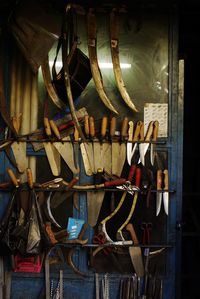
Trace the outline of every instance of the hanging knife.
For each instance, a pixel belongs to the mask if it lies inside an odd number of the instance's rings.
[[[151,121],[148,126],[148,128],[144,139],[142,135],[141,141],[144,140],[145,142],[146,143],[141,143],[139,144],[140,160],[143,165],[145,165],[145,156],[149,146],[151,137],[153,132],[153,123],[155,122]]]
[[[160,170],[157,170],[157,187],[156,202],[156,216],[158,216],[159,212],[160,214],[162,199],[162,170],[158,169]]]
[[[164,175],[164,189],[163,196],[164,210],[166,214],[167,215],[168,215],[168,211],[169,207],[168,209],[169,201],[169,183],[168,170],[166,169],[163,171]]]
[[[155,143],[157,140],[158,135],[159,123],[158,121],[154,121],[153,124],[153,128],[152,141],[150,151],[150,159],[152,166],[154,165],[155,153],[155,149],[156,145]]]

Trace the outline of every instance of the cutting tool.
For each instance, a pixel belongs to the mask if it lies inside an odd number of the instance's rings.
[[[127,147],[127,161],[129,165],[133,164],[131,163],[132,159],[137,147],[138,141],[143,137],[140,135],[143,129],[143,122],[141,121],[137,121],[135,128],[134,133],[132,133],[133,127],[131,123],[129,121],[129,130],[128,134],[129,134],[128,138]],[[131,138],[131,133],[133,136],[133,138]]]
[[[155,149],[156,145],[155,142],[157,141],[158,135],[159,123],[158,121],[154,121],[153,124],[153,131],[152,138],[151,142],[152,141],[150,149],[150,159],[152,166],[154,165],[155,153]]]
[[[157,169],[157,187],[156,204],[156,216],[158,216],[160,212],[161,208],[162,201],[163,199],[164,210],[167,216],[168,214],[169,196],[169,185],[168,180],[169,182],[168,174],[168,170],[166,169],[163,171],[159,169],[158,171]],[[164,182],[164,188],[163,185],[163,180]]]
[[[145,138],[141,138],[141,141],[144,141],[144,143],[140,143],[139,146],[139,148],[140,158],[138,163],[140,163],[140,160],[142,164],[145,165],[145,156],[147,151],[150,144],[151,137],[153,133],[153,123],[155,122],[151,121],[148,126],[147,132],[146,133]],[[144,135],[144,132],[143,133]]]

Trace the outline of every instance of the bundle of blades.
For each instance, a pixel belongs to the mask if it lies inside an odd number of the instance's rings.
[[[126,158],[126,149],[125,140],[127,135],[128,125],[128,119],[126,116],[123,120],[121,128],[120,137],[121,138],[115,137],[116,123],[116,122],[115,118],[112,118],[111,123],[110,133],[111,135],[112,145],[111,149],[112,155],[112,160],[111,164],[112,170],[112,175],[116,175],[120,178],[123,168]]]
[[[60,172],[60,155],[56,148],[55,147],[51,139],[51,127],[49,121],[50,120],[46,117],[44,117],[44,122],[45,132],[49,141],[43,143],[48,161],[53,175],[55,176],[59,176]]]
[[[118,13],[116,8],[115,8],[111,11],[110,18],[110,42],[111,54],[113,65],[113,67],[116,83],[122,98],[127,106],[134,112],[138,112],[137,108],[136,107],[130,97],[126,89],[122,76],[122,72],[120,67],[119,50],[119,38],[118,40],[120,24],[119,23],[119,18]]]
[[[117,114],[118,114],[117,110],[114,107],[111,102],[108,98],[104,89],[102,77],[98,63],[97,54],[97,29],[95,13],[94,9],[90,8],[88,13],[87,16],[87,25],[88,45],[88,50],[89,56],[92,75],[96,89],[101,100],[106,107],[111,111]]]
[[[80,171],[78,160],[78,156],[79,144],[78,145],[79,137],[78,131],[75,126],[74,131],[74,146],[71,141],[70,136],[62,137],[61,139],[60,133],[54,121],[52,120],[50,120],[50,125],[55,134],[58,139],[58,141],[53,143],[59,154],[60,154],[64,161],[68,166],[74,175],[78,174]]]

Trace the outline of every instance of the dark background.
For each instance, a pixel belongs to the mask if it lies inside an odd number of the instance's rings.
[[[182,237],[182,251],[181,280],[181,288],[182,292],[181,299],[199,299],[199,283],[200,273],[199,268],[200,256],[200,213],[199,206],[200,194],[199,190],[200,176],[200,162],[198,146],[199,130],[199,124],[200,78],[199,74],[200,70],[200,41],[200,1],[196,0],[168,1],[125,1],[125,3],[130,5],[130,2],[134,2],[135,5],[147,5],[150,10],[159,9],[174,9],[178,12],[179,24],[179,58],[185,59],[185,79],[184,112],[184,133],[183,162],[183,196],[182,219],[180,220]],[[0,0],[0,9],[1,21],[6,19],[15,6],[16,1]],[[47,5],[52,5],[61,10],[66,1],[46,1]],[[88,5],[89,1],[78,1],[82,4]],[[105,1],[107,3],[119,3],[122,1]]]

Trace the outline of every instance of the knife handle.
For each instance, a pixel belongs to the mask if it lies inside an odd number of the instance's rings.
[[[85,115],[84,120],[84,127],[85,133],[88,139],[90,133],[89,124],[89,116],[87,115]]]
[[[77,142],[78,142],[79,138],[79,133],[75,125],[74,130],[74,141]]]
[[[140,138],[139,139],[140,141],[144,141],[144,122],[141,122],[140,130],[139,134]]]
[[[133,241],[134,245],[138,245],[139,243],[138,239],[136,235],[136,233],[132,224],[130,223],[128,223],[126,227],[127,231],[129,231],[130,234]]]
[[[134,175],[135,173],[136,167],[133,163],[130,168],[128,178],[128,182],[130,182],[131,184]]]
[[[91,115],[91,117],[89,117],[89,123],[90,135],[93,139],[95,135],[95,128],[94,119]]]
[[[49,121],[50,120],[46,117],[44,117],[43,122],[44,122],[44,126],[46,134],[48,137],[51,136],[51,129]]]
[[[159,122],[158,121],[154,121],[153,126],[153,132],[152,141],[156,141],[158,136]]]
[[[17,189],[19,186],[19,184],[17,179],[12,169],[11,168],[7,168],[7,172],[12,182],[15,186]]]
[[[129,124],[128,135],[128,141],[131,142],[132,142],[133,136],[134,125],[133,121],[129,121],[128,126]]]
[[[127,136],[128,124],[128,119],[126,116],[123,120],[121,130],[121,138],[123,139]]]
[[[67,187],[67,189],[69,189],[73,187],[78,181],[78,178],[74,177],[69,183]]]
[[[49,123],[52,130],[57,138],[60,139],[61,137],[60,138],[60,133],[55,122],[53,121],[55,120],[50,120]]]
[[[157,170],[157,190],[162,190],[162,170]]]
[[[101,128],[101,137],[104,138],[106,134],[107,126],[107,124],[108,120],[106,116],[105,115],[102,119]]]
[[[150,121],[150,123],[149,123],[147,131],[145,137],[145,141],[149,142],[152,136],[154,128],[154,121]]]
[[[104,183],[104,187],[107,187],[118,186],[122,185],[126,183],[126,179],[122,179],[124,178],[120,179],[117,179],[112,181],[108,181]]]
[[[139,188],[140,187],[141,175],[141,170],[138,166],[136,169],[136,174],[135,185]]]
[[[110,134],[111,138],[114,137],[116,129],[116,117],[112,117],[110,124]]]
[[[168,170],[166,169],[163,171],[164,175],[164,190],[169,190],[169,183]]]
[[[141,121],[137,121],[135,129],[133,136],[133,142],[137,142],[139,140],[140,128],[142,124],[142,122]]]
[[[33,188],[33,179],[32,172],[30,168],[27,168],[26,172],[27,174],[27,180],[28,184],[31,189]]]

